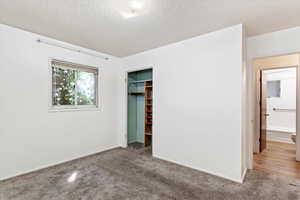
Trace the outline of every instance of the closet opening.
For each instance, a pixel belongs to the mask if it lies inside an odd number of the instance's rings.
[[[152,121],[153,117],[152,113],[153,109],[152,108],[153,96],[152,92],[153,90],[152,69],[145,69],[143,70],[135,71],[127,73],[127,141],[128,147],[133,149],[144,150],[152,154]]]

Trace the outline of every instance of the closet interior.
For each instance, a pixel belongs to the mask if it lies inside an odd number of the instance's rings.
[[[152,69],[145,70],[137,71],[128,73],[128,110],[128,127],[127,134],[128,142],[127,140],[129,146],[142,147],[151,147],[152,145],[152,99]]]

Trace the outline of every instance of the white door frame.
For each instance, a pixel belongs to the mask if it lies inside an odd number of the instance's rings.
[[[260,70],[285,68],[296,67],[297,71],[297,75],[296,77],[297,81],[296,98],[296,130],[297,134],[296,138],[298,142],[296,143],[297,153],[296,158],[299,162],[300,160],[300,126],[297,124],[300,124],[300,98],[298,94],[300,94],[300,65],[299,67],[300,61],[300,55],[295,53],[293,54],[281,55],[265,57],[263,58],[254,58],[252,64],[252,72],[253,74],[252,79],[253,93],[251,94],[255,95],[250,97],[254,99],[253,105],[252,103],[254,114],[254,129],[252,133],[252,137],[249,142],[250,146],[251,153],[250,158],[250,168],[253,169],[253,152],[257,152],[257,144],[253,143],[256,142],[257,138],[256,134],[258,134],[259,128],[259,123],[258,123],[260,118],[259,113],[258,85],[257,75]],[[298,59],[297,63],[293,62],[289,63],[278,63],[278,66],[277,64],[272,66],[267,64],[263,66],[256,62],[258,60],[262,60],[270,58],[282,57],[287,56],[292,56],[294,55]]]
[[[129,69],[131,70],[126,70],[124,73],[124,95],[124,121],[123,128],[124,126],[124,135],[122,135],[122,147],[124,148],[128,147],[128,132],[127,134],[128,128],[128,74],[134,72],[135,72],[152,69],[152,76],[153,84],[152,82],[153,87],[153,91],[155,90],[154,81],[154,67],[138,67],[134,68]],[[153,144],[153,138],[155,134],[153,134],[154,130],[153,125],[154,127],[154,117],[155,119],[154,112],[154,99],[153,97],[152,114],[153,117],[152,122],[152,146]]]

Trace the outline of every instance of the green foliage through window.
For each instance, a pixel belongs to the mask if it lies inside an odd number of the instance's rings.
[[[52,105],[56,106],[79,105],[96,105],[96,84],[97,70],[86,70],[78,68],[73,68],[65,67],[61,64],[57,64],[52,61]]]

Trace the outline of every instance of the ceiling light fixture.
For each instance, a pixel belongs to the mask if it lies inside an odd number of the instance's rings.
[[[133,12],[134,10],[134,12],[142,9],[144,5],[141,1],[134,0],[136,1],[131,1],[129,5],[132,10]]]
[[[121,12],[122,16],[127,19],[130,18],[136,17],[138,15],[138,11],[139,11],[144,7],[144,3],[142,1],[138,0],[134,0],[129,2],[129,11],[127,12]]]

